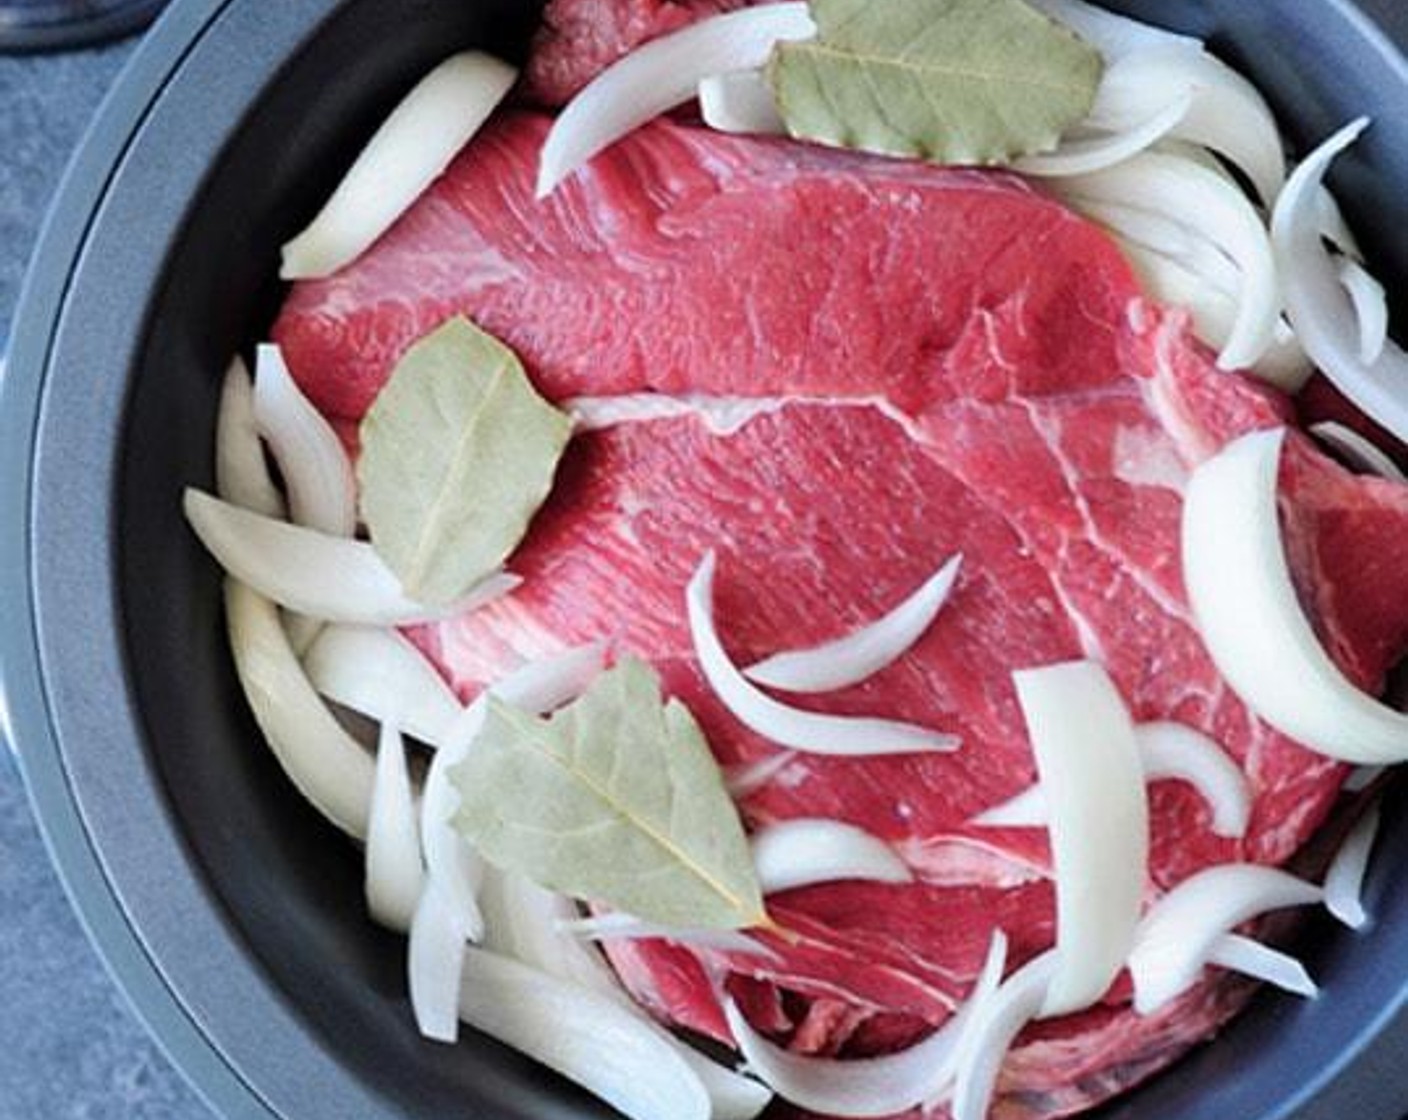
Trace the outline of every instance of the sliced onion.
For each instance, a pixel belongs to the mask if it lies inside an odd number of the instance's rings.
[[[542,151],[537,188],[538,197],[544,197],[592,157],[648,121],[695,97],[700,82],[717,73],[763,67],[777,42],[812,38],[817,32],[805,3],[790,2],[764,5],[707,18],[675,32],[650,41],[602,72],[568,104],[555,122]]]
[[[1324,185],[1316,193],[1315,207],[1318,217],[1318,224],[1322,237],[1327,240],[1342,254],[1361,263],[1366,257],[1334,194]]]
[[[1282,306],[1276,266],[1266,228],[1252,203],[1231,182],[1192,161],[1158,152],[1145,152],[1119,165],[1090,175],[1059,180],[1059,194],[1082,211],[1086,202],[1111,203],[1152,212],[1178,220],[1196,221],[1195,229],[1234,262],[1240,271],[1238,317],[1232,335],[1217,361],[1225,369],[1252,369],[1274,341]]]
[[[1247,706],[1270,725],[1313,750],[1335,759],[1377,765],[1408,759],[1408,717],[1353,687],[1326,653],[1300,605],[1283,550],[1277,500],[1279,464],[1285,431],[1278,429],[1244,435],[1197,468],[1185,494],[1182,531],[1182,550],[1185,584],[1202,640],[1223,677]]]
[[[736,800],[744,799],[767,785],[796,759],[795,753],[788,751],[778,751],[755,762],[725,768],[725,782],[730,796]]]
[[[705,678],[731,714],[755,732],[779,744],[810,753],[853,756],[865,756],[922,751],[950,751],[958,748],[959,739],[913,725],[872,718],[827,715],[790,707],[770,697],[751,685],[729,658],[718,637],[713,618],[712,590],[716,559],[712,550],[704,557],[687,590],[688,615],[695,648]]]
[[[253,382],[243,361],[236,357],[227,371],[222,386],[217,422],[216,445],[216,470],[217,490],[221,498],[232,504],[271,518],[282,519],[286,513],[284,500],[271,478],[255,422]]]
[[[1368,922],[1368,916],[1362,901],[1363,883],[1369,859],[1381,822],[1380,806],[1377,801],[1367,808],[1340,846],[1327,871],[1324,884],[1325,904],[1332,915],[1351,929],[1360,929]]]
[[[1389,768],[1385,766],[1360,766],[1351,771],[1341,788],[1344,793],[1356,793],[1364,791],[1377,781]]]
[[[275,605],[236,579],[225,581],[225,602],[230,645],[237,673],[254,717],[280,765],[299,792],[333,824],[358,840],[365,838],[374,782],[374,764],[368,753],[342,729],[311,686],[288,640]]]
[[[763,1085],[717,1063],[667,1032],[628,996],[596,947],[557,929],[557,924],[577,916],[577,904],[564,896],[541,887],[521,875],[488,868],[481,896],[486,925],[485,947],[566,981],[576,983],[611,999],[636,1016],[672,1046],[700,1078],[711,1100],[711,1120],[753,1120],[770,1102],[773,1094]]]
[[[1408,354],[1389,339],[1374,363],[1362,361],[1362,332],[1353,304],[1341,280],[1338,263],[1322,242],[1323,206],[1321,191],[1324,177],[1332,161],[1358,138],[1369,123],[1363,118],[1342,130],[1308,156],[1296,169],[1276,205],[1272,223],[1272,237],[1284,283],[1287,313],[1309,355],[1334,385],[1361,410],[1400,440],[1408,440],[1408,394],[1402,390],[1408,379]]]
[[[458,1038],[460,984],[468,948],[462,925],[452,903],[435,876],[428,876],[418,902],[409,931],[407,970],[409,997],[417,1026],[422,1036],[435,1041],[454,1043]]]
[[[1134,51],[1153,47],[1174,45],[1193,50],[1202,50],[1200,41],[1113,12],[1082,0],[1028,0],[1029,5],[1061,23],[1099,50],[1111,64]]]
[[[890,845],[856,826],[829,819],[795,819],[763,827],[749,838],[759,883],[765,895],[817,883],[845,880],[863,880],[896,883],[911,882],[913,877],[909,868]]]
[[[1057,893],[1057,963],[1042,1014],[1054,1016],[1082,1009],[1100,999],[1122,967],[1134,938],[1147,871],[1148,819],[1145,785],[1134,728],[1124,702],[1103,668],[1091,662],[1071,662],[1012,674],[1050,810],[1049,828]]]
[[[183,504],[187,520],[206,548],[228,573],[279,604],[297,612],[328,621],[376,625],[398,625],[437,620],[463,614],[508,593],[521,582],[518,577],[502,573],[487,578],[456,603],[438,608],[416,603],[405,596],[397,579],[368,543],[330,536],[253,513],[188,487]]]
[[[336,432],[295,383],[277,346],[264,343],[258,347],[254,391],[254,407],[257,426],[278,463],[288,495],[291,518],[294,523],[332,536],[353,537],[357,524],[355,479],[350,461]]]
[[[971,999],[949,1022],[925,1040],[899,1053],[873,1058],[842,1060],[795,1054],[775,1044],[753,1028],[730,998],[723,1004],[729,1027],[748,1065],[784,1099],[808,1111],[822,1115],[846,1118],[875,1118],[896,1115],[935,1102],[946,1091],[953,1077],[957,1044],[974,1009],[988,1000],[1000,981],[1006,953],[1006,938],[998,931]]]
[[[1320,990],[1301,962],[1294,957],[1252,939],[1235,934],[1225,934],[1214,942],[1208,956],[1209,963],[1270,984],[1286,992],[1308,998],[1316,998]]]
[[[1058,970],[1057,951],[1053,949],[1033,959],[1010,977],[978,1007],[961,1040],[951,1109],[953,1120],[986,1120],[1003,1062],[1013,1041],[1027,1023],[1037,1016],[1047,999],[1048,990]]]
[[[605,667],[606,649],[604,643],[594,642],[522,665],[491,686],[490,692],[504,703],[542,714],[550,712],[574,700],[586,690]]]
[[[1135,727],[1141,765],[1147,782],[1174,779],[1188,782],[1204,797],[1212,811],[1212,829],[1216,834],[1231,838],[1243,837],[1249,822],[1251,809],[1251,791],[1244,774],[1231,758],[1210,738],[1185,725],[1174,722],[1152,722]],[[973,824],[988,827],[1046,827],[1049,810],[1041,788],[1038,784],[973,819]]]
[[[648,922],[634,916],[618,912],[585,917],[566,917],[557,923],[558,933],[587,940],[629,940],[662,939],[722,952],[776,958],[777,953],[742,932],[728,930],[683,928]]]
[[[1090,174],[1119,164],[1148,149],[1162,138],[1172,133],[1188,114],[1194,103],[1192,94],[1186,91],[1173,95],[1167,102],[1144,118],[1124,129],[1086,138],[1063,139],[1056,150],[1048,154],[1023,157],[1014,163],[1015,170],[1027,175],[1051,178]]]
[[[902,657],[929,628],[953,591],[963,558],[957,554],[946,561],[933,576],[887,614],[845,636],[809,649],[777,653],[743,670],[756,684],[797,693],[816,693],[842,689],[865,680]]]
[[[1351,428],[1333,421],[1324,421],[1310,426],[1309,432],[1328,445],[1352,466],[1383,478],[1399,482],[1408,482],[1408,477],[1389,455],[1366,437]]]
[[[399,731],[393,724],[383,723],[381,727],[368,824],[365,859],[365,889],[369,911],[374,920],[397,932],[408,933],[424,884],[424,872],[414,799],[408,771],[404,742]]]
[[[282,278],[287,280],[326,277],[355,260],[397,221],[477,132],[516,81],[516,70],[483,52],[471,51],[451,56],[425,76],[400,103],[368,143],[325,206],[306,229],[283,247]]]
[[[1155,1012],[1193,985],[1219,938],[1239,924],[1271,910],[1317,903],[1322,899],[1321,889],[1278,869],[1251,864],[1235,863],[1213,866],[1190,877],[1158,901],[1141,921],[1128,964],[1134,985],[1134,1009],[1143,1016]]]
[[[772,90],[762,71],[758,69],[743,69],[708,76],[699,82],[698,95],[702,119],[708,127],[726,133],[768,135],[786,135],[786,127],[775,102]]]
[[[678,1051],[655,1030],[613,999],[481,949],[468,949],[465,956],[459,1003],[460,1015],[466,1023],[569,1078],[633,1120],[710,1120],[711,1102],[701,1080]]]
[[[393,723],[420,740],[438,748],[463,710],[452,691],[420,651],[394,629],[336,624],[325,627],[304,657],[304,668],[315,688],[326,698],[377,721]]]
[[[1357,261],[1346,257],[1339,265],[1340,280],[1353,305],[1360,334],[1359,360],[1366,366],[1372,366],[1383,354],[1388,341],[1389,316],[1386,292],[1382,284]]]

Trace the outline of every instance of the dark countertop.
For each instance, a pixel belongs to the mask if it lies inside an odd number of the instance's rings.
[[[211,1114],[147,1037],[91,950],[53,871],[31,815],[16,765],[7,750],[0,749],[0,1120],[210,1120]],[[0,58],[0,341],[8,335],[24,267],[66,161],[106,90],[130,52],[130,43],[66,55]]]

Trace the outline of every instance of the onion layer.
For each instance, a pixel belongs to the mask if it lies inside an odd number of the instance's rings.
[[[1364,365],[1371,366],[1381,357],[1388,342],[1389,315],[1386,292],[1382,284],[1360,263],[1352,259],[1340,261],[1339,272],[1341,283],[1351,300],[1360,332],[1359,358]]]
[[[1380,804],[1376,801],[1369,806],[1342,843],[1326,872],[1324,887],[1326,907],[1333,916],[1351,929],[1360,929],[1369,921],[1362,899],[1363,883],[1370,855],[1380,826],[1381,813]]]
[[[1192,985],[1221,937],[1239,924],[1268,911],[1320,902],[1321,889],[1278,869],[1256,865],[1235,863],[1211,867],[1186,879],[1154,905],[1141,922],[1128,965],[1134,984],[1134,1008],[1142,1016],[1154,1013]]]
[[[789,2],[764,5],[711,17],[644,44],[601,73],[566,106],[553,125],[542,151],[537,187],[538,197],[548,196],[557,185],[601,151],[651,119],[695,97],[700,81],[723,72],[763,67],[777,42],[812,38],[817,32],[805,3]]]
[[[440,174],[489,117],[517,78],[514,68],[481,52],[471,51],[453,55],[423,78],[383,123],[309,227],[283,247],[282,279],[324,278],[353,261],[386,232]]]
[[[702,119],[706,125],[719,132],[764,135],[786,135],[786,127],[776,105],[770,85],[761,70],[747,69],[712,75],[699,82],[698,95]]]
[[[756,683],[769,687],[797,693],[815,693],[842,689],[865,680],[903,656],[931,626],[948,599],[956,583],[963,557],[957,554],[945,562],[923,585],[881,618],[845,636],[810,649],[777,653],[745,669],[745,675]]]
[[[763,827],[749,838],[760,887],[766,895],[817,883],[844,880],[864,880],[897,883],[910,882],[913,877],[908,867],[889,844],[855,826],[829,819],[795,819]]]
[[[740,931],[728,930],[683,928],[648,922],[629,914],[614,912],[588,917],[572,916],[557,922],[558,933],[588,940],[630,940],[661,939],[727,953],[777,958],[774,951]]]
[[[434,876],[428,876],[410,925],[407,961],[407,977],[411,1006],[420,1033],[428,1039],[446,1043],[457,1042],[459,1018],[457,1012],[460,986],[467,946],[463,928],[451,902]]]
[[[374,920],[397,932],[408,933],[424,883],[424,871],[414,802],[402,736],[394,725],[384,722],[381,727],[368,825],[365,859],[365,890],[369,911]]]
[[[271,479],[256,426],[253,383],[244,362],[236,357],[228,369],[222,385],[216,432],[216,475],[218,496],[232,504],[271,518],[282,519],[285,515],[284,499]]]
[[[1320,990],[1300,961],[1289,955],[1252,939],[1235,934],[1225,934],[1214,942],[1208,956],[1208,963],[1266,982],[1286,992],[1308,998],[1316,998]]]
[[[1389,455],[1360,433],[1334,421],[1326,421],[1311,425],[1309,432],[1328,445],[1352,466],[1386,479],[1399,482],[1408,482],[1408,478]]]
[[[328,621],[376,625],[398,625],[438,620],[470,611],[511,591],[521,581],[506,573],[488,577],[455,604],[432,608],[406,598],[397,579],[368,543],[331,536],[264,517],[215,498],[197,489],[187,488],[183,503],[187,520],[206,548],[228,573],[270,599],[301,614]]]
[[[1190,602],[1203,641],[1224,679],[1256,714],[1278,730],[1319,753],[1348,762],[1378,764],[1408,759],[1408,718],[1353,687],[1326,653],[1300,606],[1284,554],[1277,502],[1279,463],[1286,432],[1280,429],[1253,433],[1236,440],[1196,470],[1185,494],[1182,533],[1183,569]]]
[[[706,680],[730,713],[755,732],[779,744],[810,753],[861,756],[926,751],[946,751],[958,748],[958,738],[908,724],[874,718],[826,715],[784,705],[753,687],[729,658],[718,637],[713,618],[713,582],[716,560],[712,551],[704,557],[687,590],[688,615],[696,653]]]
[[[335,624],[324,628],[304,657],[304,668],[315,688],[328,699],[382,723],[391,722],[422,741],[438,748],[445,742],[462,709],[451,689],[409,640],[393,629]]]
[[[1134,939],[1146,874],[1149,829],[1145,785],[1134,728],[1122,698],[1104,670],[1093,662],[1071,662],[1012,674],[1050,810],[1050,835],[1057,894],[1056,966],[1042,1011],[1048,1017],[1083,1009],[1099,999],[1120,971]]]

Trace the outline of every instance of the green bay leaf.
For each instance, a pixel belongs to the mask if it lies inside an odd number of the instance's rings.
[[[1104,70],[1100,54],[1067,29],[1019,0],[812,0],[810,7],[820,33],[813,40],[779,44],[770,63],[769,75],[779,109],[791,136],[828,145],[963,165],[1006,164],[1022,156],[1053,150],[1063,133],[1089,115]]]
[[[545,720],[491,699],[484,728],[451,778],[461,797],[455,826],[491,862],[559,892],[610,905],[648,921],[689,928],[733,929],[769,925],[744,830],[702,733],[689,710],[677,700],[662,701],[658,677],[644,661],[628,658],[600,677],[580,699]]]
[[[464,318],[452,318],[408,349],[361,423],[358,471],[362,512],[375,548],[414,599],[434,606],[454,601],[501,564],[523,538],[532,517],[546,497],[571,430],[571,419],[537,394],[512,350]]]

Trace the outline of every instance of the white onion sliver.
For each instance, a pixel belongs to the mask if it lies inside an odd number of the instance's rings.
[[[1103,668],[1092,662],[1070,662],[1012,674],[1050,811],[1049,828],[1057,894],[1057,965],[1042,1013],[1050,1017],[1082,1009],[1100,999],[1122,967],[1134,939],[1147,871],[1148,817],[1145,784],[1134,727],[1121,696]]]
[[[727,767],[724,772],[726,787],[731,797],[740,800],[765,787],[796,759],[795,752],[779,751],[754,762]]]
[[[765,895],[817,883],[844,880],[863,880],[896,883],[913,881],[910,869],[889,844],[856,826],[829,819],[796,819],[765,826],[750,837],[750,844],[759,883]]]
[[[1339,265],[1340,280],[1353,305],[1360,334],[1359,360],[1367,366],[1372,366],[1383,354],[1388,341],[1389,317],[1387,297],[1384,287],[1363,265],[1352,259],[1346,258]]]
[[[228,370],[222,384],[216,434],[216,469],[217,491],[226,502],[278,520],[285,516],[285,503],[270,475],[255,423],[253,382],[243,361],[236,357]]]
[[[1042,786],[1038,783],[1027,788],[1005,801],[986,810],[972,819],[971,824],[978,827],[1003,828],[1046,828],[1049,824],[1049,806]]]
[[[1377,781],[1390,768],[1383,766],[1361,766],[1354,769],[1345,780],[1341,788],[1343,793],[1358,793],[1364,791]]]
[[[1065,26],[1099,50],[1110,65],[1134,51],[1159,46],[1178,46],[1200,52],[1203,44],[1197,39],[1179,34],[1127,17],[1119,15],[1083,0],[1028,0],[1029,4]]]
[[[1254,206],[1233,183],[1192,161],[1158,152],[1145,152],[1119,165],[1093,174],[1059,180],[1059,192],[1079,210],[1084,200],[1143,209],[1179,220],[1191,217],[1203,238],[1220,248],[1240,269],[1239,314],[1232,336],[1217,359],[1223,369],[1253,368],[1273,342],[1282,307],[1276,264],[1265,226]]]
[[[557,930],[566,935],[589,940],[629,940],[662,939],[722,952],[778,959],[776,952],[742,932],[734,930],[684,928],[649,922],[626,913],[615,912],[587,917],[570,917],[557,922]]]
[[[418,739],[435,747],[442,745],[462,710],[452,690],[414,645],[394,629],[336,624],[324,627],[304,657],[304,668],[315,688],[326,698],[379,722],[391,722]]]
[[[322,210],[304,231],[283,247],[282,279],[326,277],[353,261],[386,232],[440,174],[489,117],[516,80],[516,71],[505,63],[475,50],[453,55],[430,72],[405,97],[370,140]]]
[[[1380,804],[1376,802],[1368,807],[1341,844],[1327,871],[1324,882],[1325,904],[1332,915],[1350,929],[1360,929],[1369,921],[1362,899],[1363,882],[1380,824],[1381,813]]]
[[[1281,428],[1244,435],[1197,468],[1185,494],[1182,530],[1182,557],[1188,595],[1203,642],[1223,677],[1243,702],[1274,728],[1326,756],[1357,763],[1380,764],[1408,759],[1408,717],[1353,687],[1326,653],[1300,605],[1284,553],[1278,509],[1279,460],[1286,433]]]
[[[393,724],[383,723],[380,732],[366,841],[365,864],[365,889],[369,912],[375,921],[397,932],[408,933],[424,883],[424,871],[416,813],[402,735]]]
[[[1056,950],[1051,950],[1033,959],[1010,977],[976,1009],[961,1041],[951,1109],[953,1120],[986,1120],[1001,1067],[1012,1042],[1026,1024],[1036,1017],[1046,1000],[1050,985],[1058,969]]]
[[[1231,863],[1208,868],[1185,880],[1157,902],[1142,919],[1128,963],[1134,986],[1134,1008],[1141,1016],[1154,1013],[1193,984],[1219,938],[1239,924],[1268,911],[1319,902],[1323,896],[1320,888],[1278,869],[1252,864]]]
[[[574,700],[586,691],[605,666],[606,646],[599,642],[594,642],[522,665],[491,686],[490,692],[504,703],[541,714],[549,712]]]
[[[962,564],[962,555],[954,555],[902,602],[880,618],[840,638],[809,649],[777,653],[743,670],[746,676],[759,685],[797,693],[814,693],[838,690],[862,682],[903,656],[928,630],[952,593]]]
[[[256,722],[287,776],[304,797],[336,826],[357,839],[365,838],[374,782],[374,764],[368,753],[343,730],[315,692],[291,648],[275,605],[236,579],[225,580],[225,601],[230,647],[238,675]]]
[[[712,585],[716,561],[712,551],[705,556],[686,590],[688,614],[696,653],[706,680],[730,713],[760,735],[782,745],[810,753],[852,756],[866,756],[923,751],[950,751],[958,748],[959,739],[913,725],[866,717],[832,716],[791,707],[767,696],[749,682],[727,656],[714,626]]]
[[[764,66],[777,42],[810,38],[817,33],[805,3],[789,2],[764,5],[711,17],[644,44],[601,73],[566,106],[553,125],[542,151],[537,187],[538,197],[548,196],[557,185],[602,150],[650,120],[695,97],[700,82],[714,74]]]
[[[266,597],[298,613],[328,621],[375,625],[398,625],[437,620],[465,613],[509,592],[521,582],[517,577],[501,573],[487,578],[456,603],[435,608],[407,599],[394,575],[368,543],[328,535],[252,513],[193,488],[186,489],[183,504],[187,520],[208,551],[225,570]]]
[[[1228,933],[1215,941],[1208,955],[1208,963],[1233,971],[1270,984],[1286,992],[1306,998],[1316,998],[1320,990],[1301,962],[1294,957],[1247,937]]]
[[[731,999],[723,1003],[728,1025],[749,1067],[783,1098],[813,1113],[844,1118],[870,1118],[890,1116],[932,1103],[946,1091],[954,1072],[957,1045],[973,1011],[983,1005],[997,987],[1005,961],[1006,939],[1000,932],[996,934],[983,971],[968,1003],[945,1025],[928,1038],[898,1053],[875,1058],[842,1060],[794,1054],[768,1040],[751,1026]]]
[[[288,496],[291,519],[296,524],[334,536],[352,537],[357,523],[355,478],[349,459],[334,429],[302,392],[289,371],[278,346],[262,343],[257,349],[254,397],[255,419],[261,435],[268,444],[283,477]]]
[[[1399,482],[1408,482],[1408,477],[1389,455],[1360,433],[1333,420],[1310,425],[1309,432],[1328,445],[1353,466],[1383,478]]]
[[[1188,114],[1193,104],[1193,94],[1184,92],[1174,96],[1163,106],[1146,118],[1122,130],[1090,138],[1066,139],[1052,153],[1023,157],[1015,162],[1014,169],[1026,175],[1053,178],[1089,174],[1121,163],[1146,150],[1162,138],[1172,133]]]
[[[468,948],[462,927],[447,897],[434,876],[428,876],[411,922],[407,959],[408,991],[418,1029],[425,1038],[452,1044],[458,1037],[458,1003],[464,959]]]
[[[716,131],[739,134],[786,135],[786,127],[775,102],[771,87],[762,71],[757,69],[745,69],[710,75],[699,82],[698,91],[701,115],[705,124]]]
[[[1408,353],[1389,339],[1375,363],[1365,363],[1361,356],[1362,333],[1352,302],[1341,281],[1338,264],[1322,241],[1323,207],[1321,191],[1325,174],[1333,160],[1359,137],[1369,122],[1361,118],[1335,135],[1305,159],[1292,175],[1275,208],[1272,223],[1272,237],[1283,282],[1287,313],[1308,354],[1331,382],[1363,412],[1401,440],[1408,440],[1408,396],[1402,389],[1408,378]]]
[[[464,1022],[545,1065],[582,1086],[632,1120],[710,1120],[711,1101],[699,1076],[660,1032],[610,998],[481,949],[466,950],[458,1010]]]
[[[665,1037],[672,1042],[687,1064],[699,1077],[711,1099],[710,1120],[755,1120],[773,1101],[775,1095],[769,1087],[751,1077],[727,1067],[662,1031]]]

